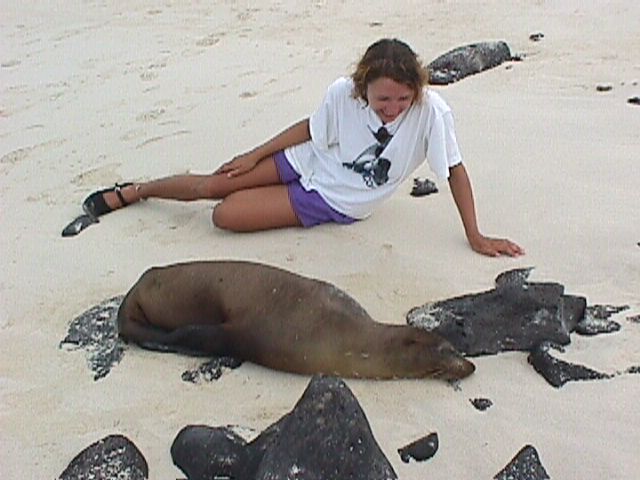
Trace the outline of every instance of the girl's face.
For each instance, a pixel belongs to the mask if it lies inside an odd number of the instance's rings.
[[[397,82],[387,77],[381,77],[370,82],[367,86],[367,96],[368,102],[373,111],[377,114],[384,124],[389,123],[396,119],[400,114],[410,107],[414,99],[414,91],[406,85]]]

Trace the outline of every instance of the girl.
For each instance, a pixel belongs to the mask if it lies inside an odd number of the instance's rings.
[[[296,123],[258,147],[235,157],[210,175],[179,175],[142,183],[127,183],[93,193],[83,203],[84,212],[96,217],[146,198],[160,198],[187,201],[202,199],[223,200],[214,207],[212,219],[216,227],[239,232],[244,232],[295,226],[309,227],[328,222],[347,224],[366,218],[386,199],[427,159],[431,170],[441,179],[447,178],[471,248],[482,254],[494,256],[502,254],[516,256],[525,253],[518,245],[506,239],[489,238],[482,235],[478,228],[471,185],[457,145],[451,109],[437,93],[427,89],[428,76],[425,68],[410,47],[398,39],[382,39],[369,46],[350,78],[338,78],[329,88],[321,105],[311,116]]]

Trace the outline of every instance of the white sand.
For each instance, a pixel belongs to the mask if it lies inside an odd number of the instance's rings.
[[[110,433],[124,433],[138,445],[148,460],[152,479],[181,477],[169,458],[169,447],[177,431],[187,423],[238,424],[260,430],[281,417],[297,400],[310,379],[246,364],[211,384],[192,385],[181,381],[179,373],[198,364],[198,360],[131,349],[106,378],[94,383],[82,352],[70,353],[57,348],[72,318],[89,307],[126,290],[148,266],[190,259],[238,258],[263,261],[332,282],[349,291],[380,321],[402,323],[407,309],[425,302],[487,289],[499,272],[513,267],[536,266],[532,279],[565,283],[568,292],[587,296],[589,303],[629,304],[632,308],[618,317],[624,328],[615,335],[575,339],[566,356],[610,373],[640,363],[640,326],[624,318],[640,312],[640,233],[639,198],[640,108],[627,104],[627,98],[639,94],[639,1],[521,1],[441,2],[254,2],[200,2],[133,2],[4,2],[1,24],[0,191],[2,274],[0,282],[0,470],[2,479],[54,478],[83,447]],[[409,196],[410,182],[370,219],[347,228],[334,226],[243,235],[226,234],[210,226],[210,203],[178,204],[153,201],[110,215],[75,238],[61,238],[61,229],[78,213],[85,194],[116,181],[149,178],[190,169],[206,172],[313,111],[332,78],[345,73],[367,45],[383,35],[405,38],[427,61],[449,49],[472,41],[502,39],[528,58],[439,89],[454,109],[461,148],[474,185],[482,231],[514,238],[528,251],[521,259],[480,257],[469,249],[445,183],[439,195],[418,199]],[[368,416],[377,440],[402,479],[492,478],[525,443],[534,444],[552,478],[634,478],[639,470],[640,376],[625,376],[606,381],[569,384],[557,391],[528,366],[524,353],[476,359],[477,372],[457,391],[438,381],[348,381]],[[428,463],[403,465],[395,449],[432,431],[440,433],[440,452]],[[484,414],[473,409],[467,400],[479,396],[491,398],[495,405]],[[528,35],[539,30],[546,35],[540,43],[529,42]],[[612,83],[612,92],[596,92],[598,83]],[[418,174],[433,177],[425,165]]]

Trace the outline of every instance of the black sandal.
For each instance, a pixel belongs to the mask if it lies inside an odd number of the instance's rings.
[[[90,195],[83,201],[82,206],[85,213],[95,218],[104,215],[113,211],[114,209],[107,204],[104,199],[104,193],[115,192],[120,200],[121,204],[120,208],[130,205],[125,199],[121,192],[122,188],[133,185],[133,183],[129,182],[128,183],[120,184],[116,183],[114,187],[103,189],[95,192]]]

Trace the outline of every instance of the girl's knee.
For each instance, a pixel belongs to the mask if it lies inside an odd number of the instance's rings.
[[[233,225],[233,217],[227,204],[226,206],[224,200],[215,206],[212,213],[212,222],[215,227],[225,230],[234,230]]]

